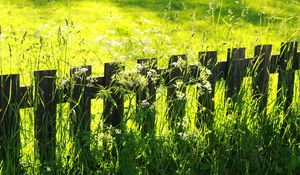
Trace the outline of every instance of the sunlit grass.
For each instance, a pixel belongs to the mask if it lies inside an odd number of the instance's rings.
[[[68,80],[70,68],[85,65],[93,65],[92,76],[103,76],[105,62],[118,61],[125,63],[127,73],[135,68],[137,58],[158,58],[158,67],[167,67],[169,57],[174,54],[187,54],[189,64],[193,64],[198,60],[198,51],[218,50],[218,61],[226,60],[228,47],[246,47],[246,58],[254,57],[254,46],[258,44],[273,44],[272,54],[279,54],[281,42],[294,40],[299,41],[299,2],[295,0],[283,1],[261,0],[254,2],[250,0],[228,1],[219,0],[215,1],[181,0],[165,1],[157,0],[148,1],[140,0],[104,0],[84,1],[62,0],[55,1],[37,0],[0,1],[0,74],[21,73],[21,85],[33,85],[33,70],[58,69],[57,85],[60,85],[62,80]],[[251,78],[245,77],[240,95],[242,100],[233,107],[225,97],[225,80],[218,81],[213,99],[215,103],[214,123],[211,129],[204,125],[196,128],[197,116],[197,100],[198,92],[194,86],[188,86],[186,93],[187,102],[184,120],[184,130],[178,133],[176,129],[170,127],[170,122],[168,118],[167,89],[164,85],[157,88],[155,107],[155,123],[154,134],[141,135],[138,126],[139,117],[144,117],[136,113],[136,102],[134,93],[125,95],[124,124],[119,130],[103,125],[103,98],[92,99],[91,118],[91,154],[87,159],[96,161],[95,169],[89,171],[98,174],[239,174],[281,174],[298,172],[300,166],[299,155],[299,122],[300,90],[299,72],[297,70],[295,80],[294,101],[291,115],[285,116],[276,101],[278,74],[272,74],[270,80],[267,113],[265,123],[261,124],[261,116],[256,110],[255,102],[252,98]],[[56,168],[51,170],[57,174],[73,174],[86,169],[86,164],[78,166],[71,136],[70,108],[68,103],[58,104],[57,121],[57,142],[56,153],[57,157]],[[35,141],[34,136],[33,109],[21,109],[21,163],[28,174],[40,174],[39,161],[35,157],[34,149]],[[282,123],[285,117],[289,117],[285,136],[281,136]],[[3,167],[0,161],[0,173]]]

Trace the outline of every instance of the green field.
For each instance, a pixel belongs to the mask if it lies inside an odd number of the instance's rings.
[[[0,2],[1,16],[1,61],[1,72],[6,73],[29,73],[29,70],[56,68],[67,69],[71,66],[79,66],[85,64],[98,65],[96,70],[101,72],[104,62],[117,60],[121,61],[126,58],[126,63],[142,57],[157,57],[163,63],[171,54],[188,53],[190,60],[196,57],[198,51],[216,50],[220,52],[219,59],[225,59],[227,48],[240,46],[248,48],[247,57],[253,56],[253,47],[257,44],[274,44],[274,53],[278,53],[281,42],[293,40],[299,41],[299,1],[258,1],[254,4],[251,0],[237,1],[165,1],[153,0],[149,1],[137,0],[126,1],[122,0],[109,1],[105,0],[99,1],[37,1],[10,1],[4,0]],[[21,57],[24,61],[20,63]]]
[[[57,69],[57,84],[68,77],[70,68],[85,65],[93,65],[92,76],[103,76],[105,62],[124,62],[128,73],[135,67],[137,58],[158,58],[158,67],[167,67],[170,56],[177,54],[187,54],[189,64],[193,64],[198,60],[198,51],[218,51],[218,61],[227,60],[227,48],[246,47],[246,58],[254,57],[254,46],[261,44],[273,44],[272,54],[279,54],[281,42],[300,41],[300,0],[294,0],[219,0],[56,0],[0,0],[0,66],[1,74],[21,74],[21,85],[33,85],[33,70]],[[195,86],[188,86],[186,92],[187,104],[185,108],[186,112],[183,123],[183,131],[168,127],[166,91],[166,87],[158,87],[156,98],[155,132],[141,136],[138,126],[144,113],[135,113],[135,97],[133,93],[126,95],[124,122],[121,129],[107,128],[103,125],[103,104],[102,97],[106,95],[106,90],[100,91],[98,99],[92,100],[92,115],[91,158],[88,154],[82,163],[77,162],[76,148],[70,134],[70,116],[72,112],[68,103],[58,104],[57,125],[57,143],[56,150],[57,160],[44,169],[39,169],[40,163],[35,157],[34,148],[33,108],[21,109],[21,162],[23,174],[198,174],[297,174],[300,169],[300,83],[298,70],[295,77],[294,100],[287,115],[283,113],[282,104],[275,104],[277,85],[277,74],[271,74],[267,112],[264,116],[257,112],[256,104],[251,95],[251,78],[245,78],[239,96],[241,97],[233,111],[230,102],[224,98],[225,88],[225,80],[218,81],[214,98],[215,103],[214,122],[212,129],[205,125],[196,128],[197,94]],[[0,157],[0,174],[15,173],[13,169],[6,169]],[[90,161],[94,162],[98,165],[88,166]],[[287,120],[285,128],[283,128],[283,120]]]

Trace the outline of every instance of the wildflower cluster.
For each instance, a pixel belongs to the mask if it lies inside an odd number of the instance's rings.
[[[141,24],[147,23],[148,28],[144,30],[137,29],[135,28],[128,32],[133,35],[127,36],[119,36],[115,30],[108,30],[103,34],[95,38],[94,42],[99,46],[106,50],[110,58],[113,58],[114,61],[118,61],[133,60],[144,57],[153,57],[155,56],[159,58],[165,58],[169,55],[177,53],[172,46],[172,41],[171,37],[164,33],[164,31],[160,27],[153,25],[152,27],[150,20],[146,19],[142,19]]]
[[[176,96],[178,100],[185,100],[186,98],[186,94],[183,92],[182,91],[183,87],[184,89],[184,84],[182,80],[176,80],[176,84],[174,85],[176,89]]]
[[[122,71],[116,74],[112,77],[113,81],[114,81],[122,86],[126,89],[132,90],[136,90],[137,89],[146,87],[148,83],[147,80],[147,78],[139,73],[139,72],[135,70],[130,73],[125,71]]]
[[[113,78],[113,81],[120,85],[124,88],[128,90],[133,90],[135,91],[139,89],[143,89],[151,82],[155,83],[159,78],[156,70],[155,69],[151,69],[149,64],[137,64],[137,67],[130,72],[122,71],[118,72],[118,73],[113,75],[112,80]],[[145,75],[141,72],[145,72],[146,71]]]
[[[108,127],[107,125],[103,131],[105,132],[99,132],[96,136],[96,140],[97,140],[102,143],[105,144],[106,144],[106,147],[107,145],[109,149],[112,149],[112,147],[116,140],[116,136],[122,134],[122,131],[119,129],[112,127],[114,126],[109,125]]]
[[[199,79],[198,77],[196,84],[195,82],[195,87],[197,88],[199,93],[201,94],[208,93],[206,92],[210,93],[212,92],[212,88],[210,82],[208,80],[212,73],[211,72],[209,69],[203,66],[198,62],[196,62],[196,66],[198,67],[198,71]]]
[[[79,78],[83,76],[84,74],[85,76],[88,71],[88,68],[84,67],[83,67],[81,68],[76,69],[75,73],[74,71],[74,76],[77,78]]]

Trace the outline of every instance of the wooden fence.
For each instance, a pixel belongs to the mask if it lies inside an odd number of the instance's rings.
[[[0,109],[0,156],[6,166],[5,161],[11,161],[10,165],[12,169],[19,166],[20,150],[20,114],[19,109],[34,107],[34,133],[37,144],[35,149],[39,156],[40,162],[46,164],[56,159],[55,153],[56,145],[56,104],[69,102],[75,119],[72,119],[72,135],[77,139],[79,144],[83,151],[80,151],[80,155],[85,154],[89,154],[89,138],[91,119],[91,99],[95,98],[100,87],[108,87],[119,86],[113,80],[113,75],[120,71],[125,69],[122,63],[116,62],[104,64],[104,76],[94,77],[90,78],[92,66],[85,66],[78,68],[72,68],[70,71],[71,77],[75,77],[73,86],[58,87],[56,83],[56,70],[34,71],[34,86],[20,86],[20,77],[18,74],[0,75]],[[300,54],[297,49],[298,42],[288,42],[281,45],[280,53],[276,55],[271,55],[272,45],[259,45],[255,47],[255,53],[253,58],[245,58],[245,48],[238,48],[228,49],[227,61],[223,61],[217,62],[217,51],[203,52],[199,52],[199,62],[203,65],[210,69],[212,73],[209,79],[212,86],[212,93],[205,93],[199,96],[198,102],[207,108],[206,112],[199,112],[199,120],[210,125],[211,125],[213,120],[214,103],[212,99],[217,81],[223,78],[227,83],[226,97],[230,97],[235,104],[242,83],[243,77],[250,75],[246,73],[247,68],[251,68],[252,72],[252,82],[254,91],[253,98],[259,101],[259,112],[264,113],[267,105],[269,77],[271,73],[278,72],[278,92],[277,101],[280,102],[285,98],[284,105],[284,111],[288,113],[293,97],[295,74],[295,70],[300,69]],[[150,69],[157,71],[159,81],[155,82],[149,78],[147,88],[137,93],[137,104],[141,104],[145,100],[152,105],[155,102],[156,86],[162,84],[168,87],[167,95],[168,107],[169,111],[168,115],[172,121],[170,126],[175,126],[185,114],[184,107],[186,101],[178,99],[175,93],[176,89],[175,85],[177,80],[186,80],[199,77],[198,65],[187,65],[184,67],[178,67],[178,59],[187,60],[187,55],[175,55],[170,58],[168,68],[157,68],[157,59],[140,59],[136,62],[143,65],[147,64],[151,66],[146,66],[141,70],[141,74],[146,75]],[[111,90],[111,99],[104,99],[104,107],[103,116],[106,118],[105,123],[113,126],[118,127],[121,122],[124,109],[124,97],[120,92]],[[154,121],[154,114],[149,114],[146,125],[152,125],[148,122]],[[147,127],[145,127],[142,132],[147,133]],[[185,93],[185,88],[181,88],[182,93]],[[77,73],[81,71],[85,73]]]

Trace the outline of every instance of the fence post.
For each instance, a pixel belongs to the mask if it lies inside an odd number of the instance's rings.
[[[20,170],[19,157],[20,159],[20,117],[18,105],[19,89],[19,74],[14,74],[12,75],[0,75],[0,109],[1,107],[0,114],[0,160],[3,160],[3,173],[12,174],[17,174]]]
[[[86,172],[88,167],[92,167],[93,160],[91,156],[90,149],[90,142],[91,108],[91,97],[90,92],[88,86],[88,77],[91,76],[92,66],[83,66],[78,68],[70,68],[70,74],[72,79],[73,85],[71,93],[70,108],[72,112],[71,114],[72,128],[73,143],[75,148],[75,155],[78,156],[75,162],[80,163],[79,167],[83,168],[83,171]]]
[[[116,85],[116,83],[112,81],[112,76],[117,73],[123,70],[125,70],[125,68],[123,64],[118,62],[114,62],[110,63],[105,63],[104,75],[105,79],[105,86],[108,87],[112,87],[111,92],[111,98],[108,98],[104,99],[104,110],[103,112],[105,123],[114,127],[119,127],[123,117],[124,107],[124,99],[123,94],[122,94],[115,89],[114,89],[113,85]]]
[[[155,108],[153,104],[155,103],[156,97],[156,83],[153,79],[156,73],[157,67],[157,61],[156,57],[151,59],[138,59],[137,62],[141,67],[140,74],[147,77],[148,85],[145,89],[140,89],[139,93],[137,91],[136,102],[137,106],[136,109],[136,113],[139,115],[137,120],[141,121],[139,126],[141,129],[142,135],[143,135],[154,133],[155,117]]]
[[[294,71],[293,67],[296,67],[297,61],[297,50],[298,42],[289,42],[285,43],[281,44],[280,54],[278,62],[278,75],[279,73],[278,81],[278,85],[277,102],[279,103],[283,102],[284,112],[286,113],[288,112],[288,108],[291,104],[293,99],[294,89],[295,69]]]
[[[258,107],[259,113],[265,113],[266,111],[268,96],[269,79],[269,75],[268,70],[270,66],[270,62],[272,47],[272,45],[258,45],[255,47],[254,60],[254,67],[253,72],[254,70],[254,76],[252,82],[252,87],[254,91],[253,96],[254,100],[259,100],[258,103]]]
[[[227,59],[228,65],[228,74],[226,77],[226,83],[228,87],[226,95],[227,98],[231,98],[234,105],[237,100],[238,95],[240,90],[243,78],[245,74],[247,65],[247,61],[245,58],[245,48],[235,48],[231,49],[228,49],[228,55]]]
[[[292,68],[295,68],[298,61],[297,58],[297,50],[298,42],[289,42],[285,43],[282,43],[281,45],[279,58],[278,63],[278,85],[277,100],[277,104],[283,103],[283,109],[286,116],[286,117],[283,122],[281,130],[281,134],[284,135],[285,131],[286,128],[291,119],[291,109],[288,108],[291,106],[293,100],[294,90],[295,74],[295,70]],[[295,135],[296,130],[294,125],[292,124],[290,127],[290,132]]]
[[[179,132],[183,130],[183,119],[185,115],[186,97],[185,91],[186,91],[184,76],[185,76],[187,65],[186,61],[187,59],[186,55],[172,55],[169,60],[168,71],[170,71],[168,76],[167,79],[168,88],[167,93],[168,111],[168,115],[170,122],[170,126]]]
[[[216,77],[216,73],[217,53],[216,51],[213,51],[209,52],[200,52],[199,55],[199,61],[201,65],[210,70],[212,73],[208,79],[208,80],[211,85],[212,91],[210,92],[209,93],[208,89],[201,90],[201,94],[199,94],[198,101],[199,105],[198,106],[198,110],[197,117],[198,115],[199,124],[205,124],[205,122],[210,129],[211,129],[213,121],[213,117],[214,103],[212,97],[213,99],[215,89]]]
[[[35,95],[34,112],[34,116],[35,137],[37,142],[37,146],[36,150],[43,169],[47,166],[51,167],[55,164],[56,137],[56,104],[57,104],[55,96],[56,90],[56,85],[55,81],[56,77],[56,70],[48,70],[44,71],[34,71],[35,83]]]

